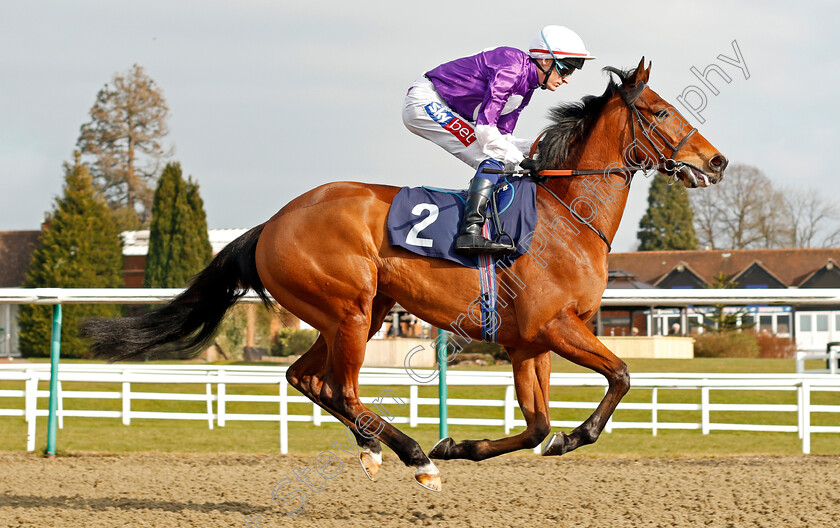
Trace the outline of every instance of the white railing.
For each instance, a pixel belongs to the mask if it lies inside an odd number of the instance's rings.
[[[823,351],[796,351],[796,369],[797,373],[821,373],[836,374],[840,373],[840,368],[838,368],[838,362],[840,362],[840,351],[833,349],[827,352]],[[827,368],[821,369],[805,369],[805,360],[820,360],[826,363]]]
[[[805,373],[810,374],[821,373],[836,374],[840,373],[840,347],[840,343],[830,343],[826,351],[812,350],[796,351],[796,372],[801,374]],[[805,360],[820,360],[826,363],[826,368],[822,369],[805,369]]]
[[[60,429],[66,417],[114,418],[129,426],[132,419],[206,420],[210,429],[236,420],[278,422],[281,454],[289,453],[288,423],[309,422],[316,426],[335,419],[313,404],[310,414],[289,414],[289,404],[312,403],[304,397],[289,394],[284,367],[221,366],[207,365],[124,365],[64,364],[59,371],[58,414]],[[632,390],[651,390],[651,402],[628,402],[619,405],[619,409],[649,412],[649,419],[634,422],[610,420],[606,429],[650,429],[653,435],[664,429],[700,430],[704,435],[716,430],[765,431],[797,433],[802,442],[802,453],[810,453],[811,433],[840,433],[840,426],[812,426],[813,413],[840,413],[840,405],[812,405],[810,396],[815,392],[840,392],[840,377],[827,375],[768,374],[642,373],[632,375]],[[505,386],[504,400],[448,398],[448,406],[501,408],[500,418],[449,418],[448,424],[501,427],[507,435],[512,428],[525,426],[524,420],[515,418],[516,403],[511,372],[461,371],[448,372],[447,386]],[[50,379],[49,364],[0,365],[0,381],[19,381],[23,389],[0,390],[0,398],[24,398],[23,408],[0,409],[0,416],[23,416],[27,424],[27,451],[35,450],[36,417],[48,415],[47,409],[38,407],[38,400],[48,397],[49,391],[38,389],[38,382]],[[409,387],[409,397],[400,399],[408,408],[408,416],[387,417],[394,423],[415,427],[419,424],[438,424],[437,416],[421,416],[419,406],[438,406],[438,398],[419,398],[417,389],[423,385],[400,369],[364,368],[360,377],[360,385],[387,387]],[[712,412],[766,412],[785,417],[795,413],[797,425],[781,424],[721,423],[712,421]],[[132,400],[200,401],[206,403],[205,412],[153,412],[132,410]],[[595,374],[556,374],[551,374],[551,385],[557,387],[606,387],[605,378]],[[65,402],[74,399],[121,399],[120,411],[70,409]],[[204,384],[204,393],[161,393],[138,390],[144,384]],[[226,408],[229,402],[265,402],[278,404],[277,413],[229,413]],[[700,401],[696,403],[661,402],[661,389],[700,390]],[[766,404],[756,400],[756,391],[789,391],[797,394],[796,404]],[[64,382],[97,382],[118,384],[118,391],[89,391],[61,390]],[[594,401],[550,401],[551,409],[595,409],[598,402]],[[658,414],[665,411],[694,411],[700,418],[692,421],[661,421]],[[244,384],[264,385],[276,388],[262,395],[237,394],[228,388]],[[713,403],[713,392],[738,391],[745,401],[738,403]],[[367,404],[379,402],[394,411],[398,401],[366,397],[361,400]],[[579,421],[553,420],[552,427],[571,428],[579,425]],[[430,376],[434,371],[416,371],[416,376]]]

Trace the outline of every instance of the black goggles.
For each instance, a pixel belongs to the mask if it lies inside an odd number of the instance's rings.
[[[554,68],[561,77],[568,77],[577,69],[581,69],[584,63],[584,59],[580,58],[566,58],[562,59],[554,59]]]

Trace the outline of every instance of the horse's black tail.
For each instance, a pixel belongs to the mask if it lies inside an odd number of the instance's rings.
[[[133,317],[89,319],[82,324],[82,335],[92,340],[92,350],[95,355],[113,361],[124,360],[141,356],[176,355],[180,357],[194,357],[208,346],[228,309],[250,289],[254,290],[267,306],[271,301],[257,273],[255,258],[256,245],[264,226],[260,225],[250,230],[226,246],[211,262],[206,268],[194,277],[189,287],[169,303],[143,315]]]

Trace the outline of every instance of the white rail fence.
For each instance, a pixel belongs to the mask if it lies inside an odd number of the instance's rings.
[[[254,421],[279,422],[280,453],[289,453],[289,422],[309,422],[316,426],[335,419],[313,404],[311,414],[290,414],[289,404],[312,403],[303,396],[291,395],[285,377],[285,367],[252,367],[193,365],[103,365],[65,364],[59,370],[58,420],[61,429],[65,418],[80,417],[121,419],[126,426],[136,419],[206,420],[209,428],[232,421]],[[682,374],[642,373],[632,375],[632,390],[651,390],[651,402],[629,402],[620,404],[618,410],[645,411],[650,418],[642,421],[609,421],[606,432],[616,429],[649,429],[655,436],[659,430],[672,429],[699,430],[705,435],[713,431],[759,431],[796,433],[801,440],[802,453],[810,453],[812,433],[840,434],[840,426],[813,425],[813,414],[840,413],[840,377],[828,375],[770,374]],[[505,388],[504,400],[448,398],[450,407],[495,407],[503,409],[499,418],[449,418],[448,424],[500,427],[507,434],[512,428],[525,426],[524,420],[515,417],[516,402],[512,374],[507,372],[477,372],[449,371],[447,386],[496,386]],[[21,382],[22,389],[0,389],[0,398],[24,398],[23,407],[0,408],[0,416],[24,417],[27,424],[27,451],[35,450],[36,418],[48,415],[48,409],[39,406],[39,399],[47,399],[50,391],[38,389],[38,383],[50,379],[49,364],[0,365],[0,381]],[[438,406],[438,398],[418,397],[418,387],[423,386],[401,369],[365,368],[360,377],[360,385],[386,387],[409,387],[409,397],[385,401],[370,397],[361,399],[366,405],[379,401],[396,411],[395,405],[408,407],[408,416],[387,417],[394,423],[415,427],[421,424],[438,424],[437,416],[423,416],[419,411],[420,406]],[[205,412],[154,412],[132,410],[132,400],[206,402]],[[781,417],[796,416],[796,425],[780,423],[724,423],[712,421],[712,412],[752,412],[771,413],[778,417],[777,422],[792,422]],[[551,374],[551,385],[557,387],[607,387],[604,378],[593,374],[556,374]],[[121,399],[121,411],[72,409],[66,403],[79,399]],[[145,384],[204,384],[204,393],[149,392],[137,390]],[[225,408],[229,402],[273,403],[278,405],[276,413],[231,413]],[[695,403],[661,402],[660,391],[664,389],[700,390],[700,401]],[[118,384],[118,391],[98,391],[62,390],[61,384],[71,382],[93,382]],[[769,404],[760,402],[759,391],[784,391],[796,393],[796,404]],[[551,409],[595,409],[597,401],[552,401]],[[693,411],[699,418],[691,421],[662,421],[658,414],[668,411]],[[246,385],[268,385],[274,394],[236,394],[233,386]],[[810,402],[814,392],[838,393],[837,405],[815,405]],[[713,403],[715,391],[737,391],[742,403]],[[580,424],[578,420],[552,420],[552,427],[571,428]],[[416,371],[417,376],[431,375],[433,371]]]
[[[797,351],[795,357],[797,373],[821,373],[836,374],[840,373],[840,343],[830,343],[826,351]],[[805,360],[818,360],[825,361],[826,369],[805,369]]]

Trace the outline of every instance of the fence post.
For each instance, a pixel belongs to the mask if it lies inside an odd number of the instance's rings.
[[[64,418],[63,395],[63,390],[61,381],[59,381],[57,389],[58,403],[57,411],[58,425],[58,429],[63,429],[64,423]]]
[[[804,429],[804,388],[801,382],[797,388],[797,430],[799,440],[803,439]]]
[[[279,387],[279,401],[280,435],[280,450],[281,454],[288,454],[288,402],[287,381],[284,376],[280,378]]]
[[[703,435],[708,435],[710,431],[709,389],[706,385],[701,388],[701,426]],[[704,379],[703,382],[708,381]]]
[[[506,386],[504,404],[504,422],[505,434],[508,434],[513,427],[514,415],[514,387],[512,381],[510,385]]]
[[[124,381],[122,383],[122,425],[130,425],[131,389],[130,382]],[[125,370],[122,374],[125,381]]]
[[[802,408],[803,417],[802,446],[802,450],[803,454],[810,454],[811,449],[810,442],[810,383],[803,380],[801,386],[803,395],[802,398],[803,403]]]
[[[658,388],[654,387],[652,390],[651,416],[652,428],[652,436],[657,436],[658,432],[658,410],[657,406],[658,400]]]
[[[321,426],[322,420],[321,407],[317,404],[313,403],[313,425],[317,426]]]
[[[417,426],[418,422],[418,385],[411,385],[409,388],[410,392],[409,399],[409,425],[413,428]]]
[[[226,384],[219,382],[217,385],[217,422],[220,427],[225,427],[226,398]],[[224,376],[224,370],[220,369],[217,374],[220,378]]]
[[[32,371],[26,370],[31,377],[25,381],[25,419],[27,423],[27,451],[32,452],[35,448],[35,443],[37,415],[37,403],[38,377],[37,373]]]
[[[62,308],[61,304],[54,304],[53,309],[52,334],[51,341],[51,368],[49,406],[46,456],[50,458],[55,457],[57,432],[56,429],[57,421],[56,417],[57,407],[57,392],[58,370],[60,354],[61,331],[62,319]]]
[[[208,382],[206,385],[206,399],[209,430],[213,430],[214,426],[213,421],[214,421],[213,410],[213,401],[212,384]],[[207,373],[208,380],[211,374]]]

